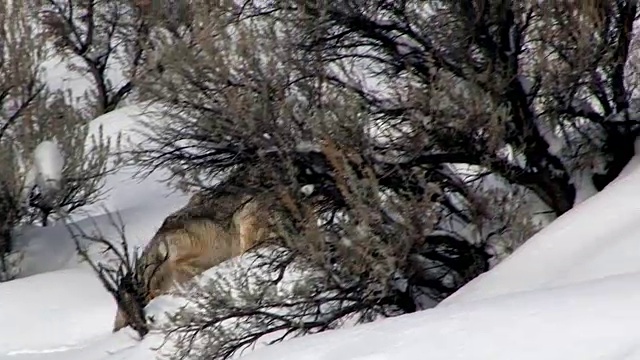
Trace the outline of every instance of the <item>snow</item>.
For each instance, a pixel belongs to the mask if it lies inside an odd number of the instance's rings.
[[[617,275],[637,273],[640,271],[640,242],[636,241],[640,233],[637,223],[640,216],[640,189],[637,185],[640,181],[640,168],[636,165],[639,160],[636,156],[624,171],[623,175],[595,196],[589,198],[536,234],[510,256],[490,271],[475,279],[443,302],[443,304],[466,302],[512,293],[555,287],[595,280]]]
[[[558,156],[564,147],[563,139],[557,135],[552,124],[550,124],[543,120],[538,120],[536,123],[540,133],[544,139],[549,145],[549,152],[551,155]]]
[[[572,180],[576,190],[576,193],[574,201],[574,207],[582,202],[598,193],[598,191],[595,186],[593,182],[593,176],[592,172],[586,169],[575,171],[572,177]]]
[[[109,175],[105,181],[110,191],[106,200],[92,206],[83,208],[83,213],[91,214],[104,213],[104,208],[121,211],[127,209],[138,208],[146,205],[157,206],[156,201],[176,209],[185,204],[188,199],[187,195],[182,195],[173,190],[164,183],[168,176],[168,172],[156,171],[143,181],[135,176],[140,169],[133,166],[124,166],[115,173]],[[162,121],[157,115],[141,105],[130,105],[101,116],[94,120],[90,125],[90,134],[96,134],[102,131],[103,136],[114,138],[120,134],[122,143],[120,151],[124,151],[145,143],[143,122]],[[182,203],[174,204],[177,197]]]
[[[28,227],[19,232],[16,248],[24,253],[24,258],[22,262],[21,271],[22,276],[28,276],[44,272],[67,268],[77,264],[77,259],[75,253],[75,244],[69,235],[69,231],[62,222],[49,227]],[[131,219],[136,221],[126,221],[125,233],[132,246],[143,246],[158,228],[166,215],[176,210],[185,203],[186,199],[176,198],[170,199],[162,199],[149,204],[142,204],[138,206],[126,208],[117,212],[122,219]],[[92,217],[84,216],[76,216],[77,220],[73,223],[88,232],[99,230],[108,238],[117,238],[118,234],[107,214],[97,206],[92,206],[91,210],[86,212],[96,214]],[[105,201],[103,205],[108,208],[114,208],[113,204]],[[127,206],[127,202],[122,202]]]
[[[416,359],[427,357],[435,360],[466,359],[480,360],[523,359],[640,359],[640,348],[638,338],[640,311],[636,305],[640,299],[640,289],[628,285],[640,281],[640,276],[634,275],[596,283],[522,294],[482,301],[462,306],[443,306],[413,315],[407,315],[349,329],[339,330],[290,341],[284,344],[263,348],[242,358],[244,360],[327,360],[336,359],[369,360]]]
[[[49,272],[5,283],[0,288],[0,306],[4,330],[0,339],[0,348],[4,354],[28,351],[41,351],[46,349],[77,346],[80,342],[85,341],[109,331],[111,320],[109,314],[100,309],[113,307],[112,301],[104,295],[104,291],[96,277],[84,269],[67,269],[54,272]],[[25,294],[30,292],[32,296],[22,298],[18,301],[12,301],[16,294]],[[42,323],[43,318],[48,321],[44,324],[35,327],[34,324]],[[61,327],[54,324],[65,324],[65,329],[61,332]],[[60,286],[50,286],[56,283]],[[65,282],[61,283],[62,278]]]
[[[77,58],[64,58],[56,54],[52,54],[47,60],[42,63],[43,79],[48,85],[52,91],[61,90],[71,90],[73,98],[81,97],[85,91],[93,86],[89,76],[82,75],[80,72],[74,71],[69,71],[68,65],[72,65],[78,67],[83,67],[83,62]]]
[[[33,162],[37,172],[36,182],[41,192],[45,194],[49,192],[59,190],[62,179],[62,172],[64,165],[64,159],[57,141],[47,140],[41,142],[35,149]]]
[[[433,309],[355,327],[321,333],[246,352],[242,360],[323,360],[327,359],[364,360],[411,359],[415,358],[448,359],[640,359],[640,249],[638,220],[640,212],[640,159],[635,157],[618,179],[601,192],[587,199],[549,225],[493,269],[471,282]],[[116,305],[85,264],[78,264],[71,240],[62,224],[44,228],[27,228],[20,232],[19,248],[26,254],[20,279],[0,284],[0,360],[151,360],[160,355],[155,349],[163,338],[154,332],[140,342],[130,328],[111,334]],[[127,227],[127,234],[138,246],[145,243],[168,214],[186,202],[186,195],[170,191],[161,181],[166,174],[158,173],[142,181],[130,179],[136,168],[123,167],[106,179],[110,193],[105,200],[74,216],[75,224],[88,230],[97,225],[109,236],[115,236],[106,216],[100,214],[102,207],[118,210]],[[141,143],[136,130],[141,118],[139,107],[130,106],[100,117],[91,124],[93,133],[102,126],[104,134],[115,135],[121,133],[133,143]],[[156,317],[176,305],[169,297],[161,296],[153,300],[146,309]],[[160,354],[171,349],[162,348]],[[99,215],[92,219],[87,214]]]
[[[42,141],[34,150],[29,169],[25,175],[22,197],[24,203],[28,202],[28,196],[33,187],[37,185],[40,192],[46,199],[52,195],[61,188],[62,172],[64,165],[64,159],[56,139]]]
[[[314,192],[314,187],[312,184],[309,184],[302,186],[300,190],[304,195],[309,196]]]

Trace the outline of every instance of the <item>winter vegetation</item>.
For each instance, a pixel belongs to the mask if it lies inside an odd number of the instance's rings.
[[[14,260],[21,256],[14,251],[14,231],[21,227],[39,222],[41,226],[46,226],[51,216],[60,218],[96,200],[101,190],[101,177],[106,170],[108,142],[95,133],[92,146],[87,146],[88,120],[67,91],[51,89],[44,79],[45,69],[41,66],[48,58],[47,44],[31,14],[33,10],[28,3],[3,3],[0,7],[0,19],[2,23],[0,51],[0,139],[2,170],[2,198],[0,250],[1,267],[0,278],[6,280],[16,276],[19,266]]]
[[[434,358],[636,358],[634,291],[622,289],[637,277],[640,249],[634,244],[640,126],[637,1],[515,1],[493,0],[453,1],[377,0],[302,1],[40,0],[0,3],[0,243],[0,319],[9,331],[0,330],[0,358],[190,359],[273,358],[334,359],[421,357],[426,342]],[[599,348],[592,340],[616,328],[618,319],[627,332]],[[23,306],[19,297],[44,286],[51,298],[31,294],[41,302]],[[519,340],[497,351],[482,345],[517,336]],[[606,291],[620,307],[613,311],[603,295]],[[46,327],[38,317],[56,313]],[[455,347],[463,335],[469,346]],[[571,347],[552,336],[562,334]]]

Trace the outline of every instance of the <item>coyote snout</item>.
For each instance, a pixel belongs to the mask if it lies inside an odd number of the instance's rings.
[[[209,199],[206,195],[195,194],[186,206],[166,218],[164,222],[138,258],[135,271],[146,288],[141,293],[145,295],[141,303],[146,304],[152,299],[170,290],[174,284],[184,283],[200,273],[231,258],[239,255],[261,243],[267,234],[266,203],[257,197],[245,195],[232,195]],[[119,305],[114,324],[114,332],[132,323],[127,314]],[[127,283],[121,283],[119,289],[123,301],[132,301],[126,297],[131,297],[140,289],[127,289]]]

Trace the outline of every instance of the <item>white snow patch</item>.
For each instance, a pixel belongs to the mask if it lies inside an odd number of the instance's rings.
[[[145,179],[133,178],[139,170],[136,166],[121,166],[116,173],[108,175],[105,181],[109,190],[108,196],[104,200],[92,205],[83,207],[82,211],[76,217],[80,216],[97,215],[104,213],[104,209],[120,211],[155,204],[157,200],[166,206],[176,201],[182,205],[175,205],[170,207],[176,208],[182,206],[189,199],[187,195],[171,189],[165,182],[169,175],[168,171],[156,171]],[[142,122],[155,121],[163,121],[158,116],[142,106],[130,105],[113,111],[97,118],[90,123],[90,134],[97,136],[101,131],[104,136],[114,139],[120,136],[122,143],[121,152],[136,146],[148,144],[144,135],[147,130]]]
[[[549,124],[544,121],[546,120],[538,119],[536,122],[540,133],[545,140],[549,146],[549,153],[557,157],[563,149],[565,145],[561,137],[555,132],[553,124]]]
[[[10,351],[10,352],[6,354],[10,356],[16,355],[31,354],[46,354],[60,352],[65,352],[67,351],[82,348],[80,347],[61,346],[63,347],[58,347],[50,349],[36,350],[25,349],[23,350]]]
[[[301,187],[301,192],[306,195],[308,196],[312,194],[314,190],[314,185],[310,184],[308,184]]]
[[[60,147],[55,139],[42,141],[34,150],[30,168],[25,176],[22,198],[23,201],[28,201],[28,193],[35,184],[45,199],[52,196],[61,189],[62,173],[64,166],[64,159]]]
[[[115,304],[94,275],[85,269],[70,269],[41,274],[0,284],[0,317],[4,325],[0,328],[0,358],[2,353],[14,353],[26,349],[44,350],[63,346],[74,347],[109,330],[112,319],[103,309],[111,309],[115,314]]]

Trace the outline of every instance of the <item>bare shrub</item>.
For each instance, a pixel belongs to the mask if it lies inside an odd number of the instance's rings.
[[[52,91],[43,80],[42,64],[48,59],[44,39],[35,25],[36,21],[32,14],[32,4],[27,2],[15,2],[10,5],[6,3],[0,5],[0,88],[0,147],[2,151],[0,165],[3,169],[1,183],[3,196],[2,203],[0,253],[4,265],[7,255],[15,258],[12,234],[16,227],[33,223],[37,217],[46,226],[50,215],[62,216],[70,213],[81,206],[96,200],[100,190],[102,177],[106,170],[106,155],[111,143],[100,136],[91,148],[86,146],[88,130],[87,119],[81,116],[81,112],[68,94],[61,91]],[[37,166],[48,164],[35,164],[34,151],[40,143],[55,140],[61,149],[65,166],[56,187],[54,200],[41,196],[45,191],[32,182]],[[5,267],[2,271],[10,271]]]
[[[147,21],[136,1],[130,0],[105,1],[101,0],[80,1],[68,0],[38,0],[41,21],[48,39],[52,41],[57,54],[67,61],[68,69],[90,79],[92,86],[84,94],[84,99],[91,111],[85,115],[91,118],[111,111],[133,93],[134,87],[133,80],[141,70],[141,66],[145,60],[145,45],[149,30]]]
[[[193,84],[190,74],[186,84],[163,84],[176,78],[154,79],[151,91],[167,91],[161,86],[182,87],[184,96],[169,104],[173,121],[167,127],[158,126],[152,140],[161,145],[160,150],[141,150],[135,155],[152,169],[166,162],[170,163],[178,179],[193,184],[207,184],[215,175],[226,175],[214,191],[227,188],[250,192],[275,194],[273,226],[277,235],[277,251],[263,252],[250,268],[260,274],[257,289],[238,295],[233,279],[248,280],[240,271],[219,284],[214,280],[205,291],[188,297],[202,307],[179,313],[167,330],[169,337],[176,336],[180,357],[191,355],[204,358],[225,358],[254,343],[264,335],[277,334],[277,339],[335,328],[351,318],[356,323],[430,307],[487,268],[484,249],[446,234],[431,237],[431,230],[440,219],[431,196],[439,184],[415,176],[420,172],[399,164],[387,163],[369,155],[368,148],[371,144],[364,140],[358,100],[337,88],[316,92],[313,84],[298,83],[300,89],[286,88],[285,70],[275,63],[267,70],[261,70],[255,79],[238,79],[249,83],[230,83],[212,78]],[[304,278],[293,296],[260,297],[278,287],[283,273],[293,266],[308,269],[314,276]],[[323,100],[305,111],[318,117],[310,119],[298,118],[298,104],[291,104],[281,92],[307,91]],[[197,102],[212,100],[188,91],[191,84],[196,88],[226,84],[224,89],[217,89],[221,103],[208,113],[193,112]],[[166,67],[180,65],[193,66],[190,62],[170,63]],[[202,64],[215,60],[203,57]],[[228,328],[229,321],[240,326]],[[203,346],[195,345],[198,340],[204,341]],[[286,312],[275,311],[284,306]],[[240,305],[234,300],[241,296]]]
[[[484,271],[540,228],[528,220],[538,208],[548,209],[556,216],[565,213],[581,198],[575,179],[584,173],[595,189],[611,181],[630,157],[629,149],[640,130],[631,116],[624,70],[631,31],[627,25],[637,12],[635,3],[622,1],[600,13],[572,2],[554,2],[550,8],[533,1],[516,2],[488,1],[483,7],[467,2],[368,1],[245,3],[241,5],[202,1],[193,16],[198,26],[163,32],[155,39],[158,56],[139,80],[142,97],[161,107],[168,122],[150,124],[151,139],[158,147],[137,150],[135,159],[149,172],[159,168],[169,169],[179,184],[275,194],[274,209],[278,251],[264,253],[249,267],[269,279],[248,293],[232,291],[230,281],[212,280],[210,297],[200,292],[190,298],[197,306],[178,315],[167,333],[178,337],[179,357],[228,358],[264,336],[278,334],[271,340],[334,328],[348,319],[357,323],[431,307]],[[270,297],[284,270],[294,265],[307,270],[298,293]],[[471,166],[500,180],[495,188],[477,187],[454,167],[459,165]],[[577,71],[558,82],[545,72],[556,65]],[[584,106],[578,99],[601,102],[599,110]],[[606,145],[615,139],[625,146],[620,151]],[[586,15],[562,19],[562,11]],[[583,28],[597,29],[599,35],[591,38]],[[513,199],[527,200],[518,207]],[[601,160],[606,170],[596,169]]]
[[[274,236],[270,242],[250,253],[239,267],[221,271],[201,287],[191,287],[185,294],[191,304],[173,316],[164,328],[168,337],[177,347],[178,351],[173,358],[229,358],[261,341],[271,344],[289,337],[318,332],[350,324],[357,324],[430,307],[488,268],[488,256],[481,247],[476,249],[463,239],[452,239],[450,235],[430,231],[439,218],[426,183],[423,196],[415,198],[415,194],[383,192],[370,167],[361,163],[357,170],[346,154],[355,154],[329,141],[321,151],[329,160],[327,171],[335,173],[338,199],[311,195],[291,183],[296,179],[284,179],[282,172],[275,173],[270,165],[255,172],[239,172],[216,186],[217,191],[228,186],[266,192],[276,197],[270,207],[270,216],[263,219],[263,224],[273,230]],[[369,175],[358,178],[358,171]],[[273,187],[265,187],[265,183],[273,182]]]
[[[118,239],[107,239],[102,233],[97,223],[93,221],[94,231],[89,232],[74,223],[66,223],[67,227],[75,243],[77,252],[83,261],[87,263],[98,277],[104,287],[112,296],[120,309],[126,313],[130,325],[142,339],[149,331],[149,323],[144,311],[149,295],[149,284],[145,282],[140,271],[139,256],[137,249],[130,249],[125,233],[125,225],[121,218],[108,213],[109,224],[117,230]],[[90,250],[100,246],[100,251],[103,261],[98,260],[90,254]],[[152,264],[157,268],[162,264]]]
[[[43,226],[47,226],[51,215],[58,218],[70,214],[84,206],[97,202],[105,192],[103,178],[118,166],[117,159],[110,155],[120,146],[120,137],[111,138],[104,135],[101,128],[95,133],[90,135],[88,119],[82,117],[70,99],[61,91],[53,93],[46,90],[46,99],[34,109],[35,114],[48,114],[44,116],[27,115],[16,129],[13,139],[14,145],[19,150],[19,161],[24,167],[23,171],[28,171],[33,164],[33,152],[37,145],[46,140],[55,139],[59,147],[64,163],[62,171],[60,188],[51,199],[44,199],[41,195],[42,189],[38,189],[34,183],[33,188],[24,189],[28,196],[29,213],[31,217],[39,219]]]
[[[176,341],[179,350],[176,359],[196,354],[196,358],[228,358],[240,350],[249,347],[264,336],[272,335],[271,343],[288,337],[332,329],[350,320],[357,323],[370,321],[378,317],[415,311],[418,307],[413,297],[420,288],[412,279],[421,278],[420,259],[415,258],[428,238],[425,229],[429,229],[431,219],[426,215],[431,208],[430,201],[423,199],[399,202],[376,195],[378,188],[374,179],[366,178],[359,181],[350,180],[341,191],[348,205],[342,209],[311,206],[308,198],[294,187],[282,186],[264,190],[278,194],[270,209],[271,217],[261,220],[273,230],[274,236],[266,247],[262,246],[248,257],[254,260],[246,267],[217,277],[187,297],[197,304],[178,313],[166,329],[169,338]],[[300,273],[301,278],[288,285],[292,271]],[[336,164],[344,164],[344,159],[335,158]],[[278,291],[288,287],[294,287],[289,291]],[[344,176],[354,169],[344,170]]]

